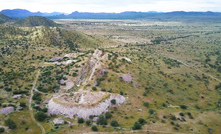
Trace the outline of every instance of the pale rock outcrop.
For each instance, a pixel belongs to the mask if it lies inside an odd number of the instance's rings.
[[[0,114],[7,114],[5,115],[9,114],[14,111],[14,107],[8,107],[0,109]]]
[[[76,115],[80,118],[89,119],[89,116],[92,115],[99,115],[108,110],[109,107],[112,106],[111,101],[112,99],[116,99],[116,105],[120,105],[121,104],[125,101],[125,97],[124,97],[120,95],[110,94],[109,98],[108,98],[97,104],[88,105],[86,106],[82,104],[83,102],[88,103],[87,100],[87,98],[83,96],[79,96],[78,99],[79,100],[77,104],[77,105],[74,106],[66,105],[65,102],[58,103],[54,101],[54,98],[51,99],[48,104],[48,113],[53,115],[57,115],[61,114],[65,115],[70,118],[72,119],[74,115]],[[59,95],[58,97],[55,98],[59,98]],[[69,103],[71,102],[69,101],[68,101]]]

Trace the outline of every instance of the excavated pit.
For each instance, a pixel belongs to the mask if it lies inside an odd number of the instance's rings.
[[[102,92],[76,92],[74,93],[68,94],[64,94],[57,97],[52,98],[49,102],[48,105],[48,113],[53,115],[57,115],[61,114],[66,116],[72,119],[74,116],[75,115],[79,117],[80,118],[89,119],[90,114],[91,115],[95,115],[96,116],[101,114],[106,111],[110,107],[114,105],[112,103],[111,105],[111,100],[114,99],[116,100],[116,105],[122,104],[125,100],[125,97],[122,96],[117,94],[113,94]]]

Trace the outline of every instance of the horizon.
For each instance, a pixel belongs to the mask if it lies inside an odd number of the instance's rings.
[[[99,0],[80,0],[82,1],[72,0],[57,1],[49,0],[19,0],[9,0],[11,1],[5,0],[1,0],[0,11],[8,9],[10,10],[15,9],[24,9],[33,12],[39,12],[46,13],[59,12],[67,14],[69,14],[76,11],[81,12],[105,13],[111,13],[134,12],[148,12],[152,11],[161,12],[171,12],[175,11],[196,12],[209,12],[207,11],[216,12],[221,12],[221,1],[217,0],[193,0],[189,1],[181,0],[147,0],[149,1],[143,0],[132,1],[130,0],[123,0],[119,1],[115,0],[111,1]]]
[[[119,13],[130,12],[135,12],[140,13],[138,12],[143,13],[153,13],[151,12],[156,13],[163,13],[178,12],[188,12],[186,13],[195,12],[202,12],[200,13],[208,12],[221,13],[221,12],[207,11],[185,11],[181,10],[173,11],[164,12],[160,11],[129,11],[115,12],[92,12],[78,11],[74,11],[70,13],[61,12],[57,11],[47,12],[43,12],[39,11],[33,12],[27,9],[16,8],[14,9],[4,9],[0,10],[0,12],[4,10],[25,10],[29,11],[33,13],[38,13],[38,12],[47,14],[54,13],[59,13],[67,15],[75,12],[82,13],[117,13],[115,14]]]

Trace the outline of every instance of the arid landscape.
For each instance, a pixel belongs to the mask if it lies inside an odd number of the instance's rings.
[[[0,124],[0,128],[5,128],[3,133],[26,134],[36,134],[45,133],[50,134],[95,133],[184,133],[202,134],[206,133],[217,134],[221,133],[221,33],[221,22],[199,21],[189,22],[185,20],[135,20],[71,19],[55,19],[51,22],[40,18],[40,20],[45,22],[46,26],[30,26],[29,21],[39,18],[30,18],[17,22],[0,24]]]

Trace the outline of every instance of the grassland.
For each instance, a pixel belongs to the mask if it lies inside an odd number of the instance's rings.
[[[107,61],[103,61],[102,64],[107,66],[108,75],[97,87],[97,91],[103,91],[121,94],[127,98],[125,103],[120,106],[110,108],[109,111],[112,115],[111,119],[107,119],[108,126],[98,126],[99,132],[133,133],[132,131],[139,133],[149,132],[156,133],[220,133],[221,115],[221,86],[218,86],[221,81],[221,51],[221,38],[221,24],[208,22],[174,22],[135,20],[54,20],[63,26],[60,28],[49,28],[45,27],[23,28],[1,25],[0,45],[1,49],[0,72],[0,78],[1,98],[0,103],[2,108],[11,105],[19,109],[20,102],[24,102],[28,105],[31,87],[37,73],[37,68],[41,69],[41,74],[36,86],[42,84],[44,90],[39,92],[40,100],[36,99],[32,105],[34,109],[34,114],[40,111],[36,104],[42,109],[48,107],[43,102],[50,98],[54,95],[58,94],[58,81],[66,75],[71,77],[74,72],[84,65],[89,54],[93,52],[94,48],[99,48],[110,55]],[[37,127],[31,119],[29,110],[27,107],[22,110],[17,110],[10,114],[5,116],[1,114],[0,126],[5,126],[4,120],[11,118],[17,124],[17,128],[13,130],[6,130],[10,133],[40,133],[40,128]],[[45,128],[46,133],[84,133],[91,132],[91,125],[81,124],[77,124],[77,118],[72,120],[62,116],[65,121],[70,121],[72,125],[66,124],[57,126],[53,124],[53,119],[61,116],[49,116],[45,121],[39,123]],[[76,57],[77,62],[73,64],[58,66],[46,66],[43,62],[48,62],[51,58],[60,56],[62,57],[68,53],[84,53],[83,55]],[[140,130],[130,130],[136,121],[140,118],[147,120]],[[135,87],[133,82],[125,82],[118,76],[122,74],[129,74],[138,85]],[[21,99],[13,99],[12,97],[17,90],[20,91],[26,91]],[[120,125],[119,128],[114,128],[109,125],[111,120],[117,120]],[[118,57],[126,57],[131,59],[131,62],[118,59]],[[70,92],[78,90],[77,86],[70,90],[61,92]],[[89,90],[96,79],[92,79],[91,86],[87,87]],[[149,107],[144,106],[144,102],[149,102]],[[21,123],[23,119],[25,124]],[[96,78],[100,78],[97,74]],[[171,117],[175,115],[175,119]],[[92,124],[96,125],[96,121]],[[28,126],[28,130],[24,129]]]

